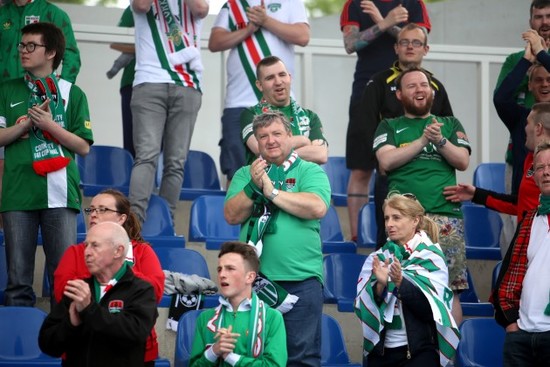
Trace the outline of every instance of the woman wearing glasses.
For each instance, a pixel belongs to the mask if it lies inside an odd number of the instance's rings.
[[[390,193],[383,206],[388,241],[383,247],[369,256],[365,262],[360,274],[357,289],[358,293],[355,303],[355,311],[362,324],[365,350],[369,367],[392,366],[420,366],[424,367],[445,365],[453,357],[459,340],[457,327],[450,313],[453,294],[448,287],[448,271],[445,258],[437,242],[439,230],[436,224],[426,216],[423,208],[412,194],[402,194]]]
[[[88,219],[88,229],[99,223],[108,221],[118,223],[126,229],[132,244],[129,248],[126,260],[133,263],[132,270],[136,276],[148,281],[153,285],[157,302],[160,302],[164,289],[164,283],[165,277],[158,259],[154,251],[149,244],[145,242],[141,235],[141,225],[136,216],[130,209],[130,204],[125,195],[116,190],[109,189],[101,192],[93,198],[89,207],[83,210]],[[86,266],[84,254],[85,244],[81,243],[69,247],[62,257],[54,274],[54,293],[56,301],[59,302],[63,296],[63,291],[68,280],[87,278],[90,274]],[[154,361],[158,356],[158,344],[154,327],[146,343],[145,366],[154,367]]]

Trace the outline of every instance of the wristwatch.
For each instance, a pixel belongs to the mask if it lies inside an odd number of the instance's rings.
[[[277,197],[279,194],[279,190],[275,188],[274,187],[271,193],[268,198],[271,201],[273,201],[275,197]]]
[[[439,149],[440,148],[444,147],[447,142],[447,139],[443,137],[439,142],[438,145]]]

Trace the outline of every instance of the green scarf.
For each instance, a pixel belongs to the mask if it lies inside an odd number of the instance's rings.
[[[291,97],[290,100],[290,107],[291,113],[290,120],[292,132],[293,135],[297,135],[308,136],[310,131],[309,118],[305,110]],[[280,108],[274,107],[265,100],[263,97],[258,104],[253,107],[255,115],[259,115],[264,113],[268,111],[277,110],[282,111],[286,107]]]
[[[543,215],[550,214],[550,196],[545,196],[541,194],[539,200],[540,203],[538,207],[537,214],[538,215]]]
[[[249,224],[245,242],[255,247],[258,255],[260,258],[263,248],[263,243],[262,238],[265,233],[275,233],[276,227],[274,219],[278,213],[278,207],[269,201],[251,180],[245,189],[248,195],[254,198],[253,210],[249,220]],[[253,284],[253,288],[260,298],[271,307],[277,309],[282,313],[290,311],[295,303],[298,301],[298,297],[291,295],[283,288],[276,283],[269,280],[264,274],[260,273]],[[281,166],[272,164],[267,167],[266,171],[275,188],[284,191],[285,186],[286,176],[292,167],[300,161],[299,156],[293,150],[285,160]]]
[[[58,141],[50,134],[33,126],[29,132],[31,151],[33,158],[33,169],[38,175],[45,176],[47,173],[54,172],[66,167],[70,162],[70,158],[64,157],[62,148]],[[55,74],[53,73],[45,78],[37,78],[27,72],[24,77],[24,79],[30,92],[30,97],[28,103],[29,108],[40,105],[48,99],[50,100],[49,107],[51,111],[53,120],[59,125],[64,128],[66,127],[66,118],[63,100],[57,81]]]
[[[116,272],[113,278],[111,279],[103,290],[101,290],[101,286],[96,277],[93,277],[93,280],[95,292],[95,299],[98,304],[103,296],[113,288],[124,275],[128,268],[128,263],[126,260],[122,265],[120,269]]]
[[[241,335],[241,337],[248,337],[246,355],[250,357],[257,358],[262,355],[264,347],[263,343],[265,340],[265,331],[266,307],[263,301],[252,291],[251,306],[251,315],[247,335]],[[205,338],[206,344],[214,344],[216,335],[221,328],[223,328],[223,321],[227,311],[227,307],[221,304],[216,309],[214,315],[207,323],[207,329],[211,332],[206,334]],[[237,312],[239,310],[233,310],[233,312]]]

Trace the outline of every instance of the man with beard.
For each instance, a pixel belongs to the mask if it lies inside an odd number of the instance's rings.
[[[388,176],[389,190],[413,194],[426,210],[426,214],[440,226],[440,244],[447,259],[449,270],[449,284],[455,295],[461,291],[467,289],[466,266],[464,236],[464,226],[459,203],[448,202],[443,195],[443,187],[456,185],[456,170],[466,171],[469,163],[470,145],[462,124],[454,117],[437,117],[430,113],[433,102],[433,92],[430,75],[419,68],[412,68],[403,72],[398,78],[396,96],[403,105],[405,115],[394,119],[384,119],[376,130],[373,148],[379,163],[380,173]],[[461,321],[460,305],[457,295],[453,300],[453,315],[458,325]]]

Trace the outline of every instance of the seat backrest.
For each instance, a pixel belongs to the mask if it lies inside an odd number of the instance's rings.
[[[342,241],[344,239],[337,212],[335,208],[331,205],[328,210],[325,216],[321,219],[320,224],[320,234],[322,241]]]
[[[498,261],[500,262],[497,262],[494,268],[492,273],[492,277],[491,290],[493,290],[495,289],[498,278],[502,265],[502,261]]]
[[[27,307],[19,307],[11,306],[9,307],[0,307],[0,361],[14,359],[20,360],[40,358],[43,354],[38,345],[38,337],[41,326],[47,315],[45,312],[37,308]]]
[[[332,193],[337,194],[347,194],[347,188],[350,175],[350,170],[346,166],[345,157],[339,156],[328,157],[327,163],[321,166],[325,171],[328,177],[331,187]]]
[[[460,294],[460,301],[462,302],[479,303],[480,301],[476,292],[471,274],[468,268],[467,271],[467,275],[468,289],[463,290]]]
[[[184,179],[182,188],[202,189],[221,190],[221,188],[216,165],[212,157],[208,153],[194,150],[190,150],[187,157],[184,168]]]
[[[474,186],[490,190],[501,193],[505,193],[505,163],[480,163],[476,168],[474,172],[473,181]]]
[[[499,248],[500,244],[500,235],[502,228],[502,220],[497,212],[495,212],[482,206],[469,204],[467,205],[462,205],[462,211],[464,216],[465,236],[465,240],[466,246],[479,247]]]
[[[189,364],[191,353],[193,340],[195,333],[196,321],[198,317],[204,310],[192,310],[184,313],[181,317],[178,323],[178,327],[176,339],[174,363],[174,367],[187,367]]]
[[[190,210],[189,233],[189,241],[204,242],[208,239],[236,239],[239,237],[240,225],[231,225],[224,219],[224,196],[219,196],[203,195],[194,200]]]
[[[363,206],[359,212],[358,225],[358,230],[357,238],[358,246],[363,247],[376,247],[377,239],[377,226],[375,212],[375,207],[374,202],[370,202]]]
[[[206,260],[200,253],[192,249],[171,247],[153,247],[153,248],[159,259],[162,269],[185,274],[195,274],[201,277],[210,279],[210,276]]]
[[[146,219],[142,226],[142,235],[147,237],[160,236],[175,236],[175,230],[168,203],[162,197],[155,195],[151,195],[146,213]]]
[[[342,331],[338,321],[331,316],[323,313],[322,318],[322,335],[321,358],[321,364],[324,365],[328,364],[333,365],[346,365],[350,363],[350,360],[347,351]]]
[[[351,300],[355,299],[357,292],[357,283],[360,272],[367,256],[353,253],[335,253],[331,254],[327,254],[323,259],[325,294],[325,301],[330,302],[334,302],[340,299],[346,299]]]
[[[101,185],[107,187],[119,188],[129,186],[131,172],[133,164],[133,157],[128,151],[122,148],[110,146],[92,145],[89,154],[84,157],[78,156],[76,160],[80,174],[81,182],[85,184]]]
[[[469,366],[486,367],[503,366],[503,348],[505,333],[504,329],[495,322],[494,318],[470,318],[464,320],[460,326],[461,340],[458,346],[457,355],[457,366]]]

